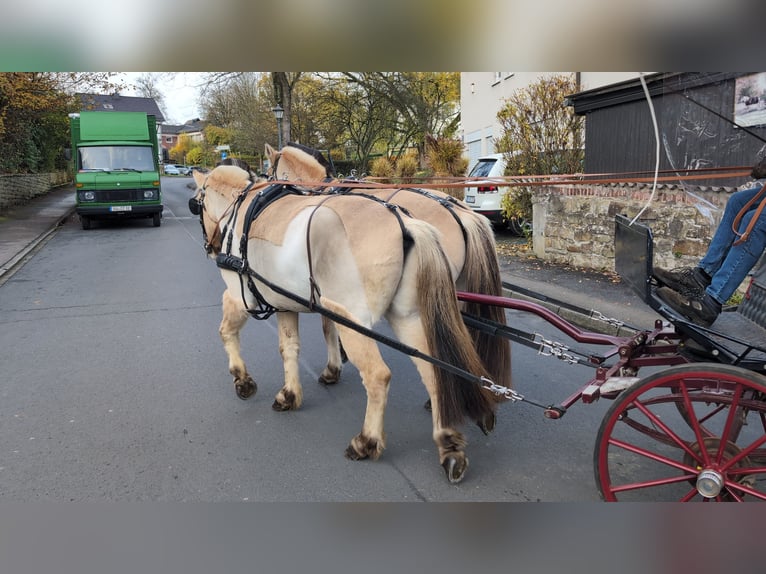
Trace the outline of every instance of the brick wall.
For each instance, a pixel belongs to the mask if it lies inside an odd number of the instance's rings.
[[[16,205],[20,205],[35,197],[48,193],[52,188],[67,184],[69,180],[66,170],[52,173],[34,174],[20,174],[0,175],[0,213],[7,209]]]
[[[716,228],[726,202],[734,188],[696,189],[687,192],[679,186],[660,185],[650,202],[651,186],[632,184],[615,184],[611,185],[576,185],[539,188],[533,194],[533,248],[536,256],[547,261],[600,270],[614,271],[614,220],[617,213],[632,218],[648,204],[640,219],[652,229],[654,238],[654,265],[668,268],[693,265],[702,257]]]

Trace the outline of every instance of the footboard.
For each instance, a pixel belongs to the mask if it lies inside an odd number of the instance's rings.
[[[646,303],[652,306],[651,289],[650,280],[653,268],[653,239],[651,229],[640,222],[636,222],[631,225],[631,220],[623,215],[616,215],[615,222],[615,270],[620,276],[642,299]]]

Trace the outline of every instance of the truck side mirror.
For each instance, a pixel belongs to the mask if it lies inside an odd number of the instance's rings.
[[[69,161],[72,159],[72,155],[71,150],[70,148],[65,148],[64,151],[64,156],[67,161]]]

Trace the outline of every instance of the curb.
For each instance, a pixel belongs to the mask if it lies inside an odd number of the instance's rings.
[[[75,206],[73,206],[55,221],[54,225],[31,241],[26,245],[12,258],[0,267],[0,286],[11,278],[15,272],[22,267],[28,257],[39,249],[64,223],[75,211]]]

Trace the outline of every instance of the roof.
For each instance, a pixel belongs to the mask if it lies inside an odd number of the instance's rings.
[[[639,77],[629,80],[604,86],[570,95],[567,99],[572,106],[575,114],[582,115],[592,111],[612,106],[645,99],[645,94]],[[720,72],[708,73],[701,77],[697,73],[683,72],[665,72],[648,75],[644,78],[651,97],[661,96],[670,93],[682,92],[686,89],[725,80],[742,74],[728,72],[724,73]]]
[[[157,122],[164,122],[165,119],[157,104],[153,98],[143,97],[123,96],[119,94],[88,94],[80,93],[76,95],[80,98],[81,104],[81,111],[99,111],[108,112],[112,111],[133,112],[144,112],[156,117]]]

